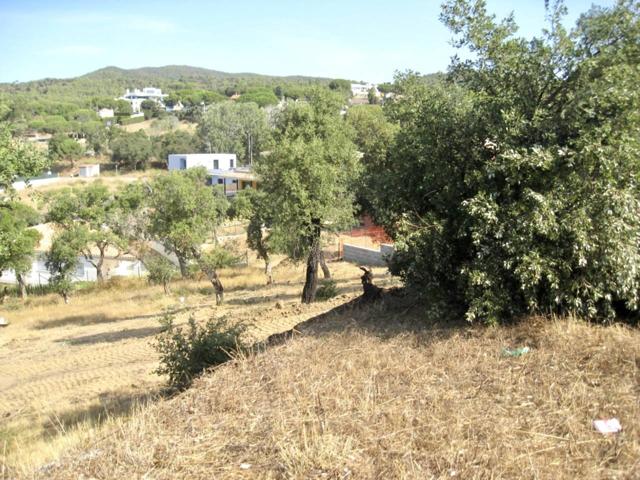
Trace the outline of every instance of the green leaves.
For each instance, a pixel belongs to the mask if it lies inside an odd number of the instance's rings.
[[[8,269],[12,269],[17,273],[25,273],[29,271],[31,267],[31,263],[35,248],[40,240],[40,234],[37,230],[29,228],[29,218],[35,216],[31,209],[25,205],[13,202],[11,203],[5,203],[0,205],[0,271]]]
[[[514,30],[511,18],[500,23],[486,13],[484,3],[459,0],[445,3],[442,19],[475,54],[471,61],[452,63],[447,87],[422,85],[412,74],[398,77],[396,86],[402,97],[387,108],[387,114],[401,126],[386,158],[378,157],[368,166],[374,212],[396,239],[396,254],[391,268],[442,312],[465,313],[468,320],[492,323],[530,312],[574,312],[589,318],[612,318],[620,307],[638,310],[640,279],[640,190],[637,178],[640,172],[640,92],[633,86],[639,77],[639,5],[624,1],[609,9],[595,9],[582,17],[576,29],[568,35],[559,22],[564,7],[557,3],[550,15],[551,27],[542,37],[527,41],[513,37]]]
[[[228,206],[228,202],[222,193],[215,189],[208,187],[204,184],[204,169],[192,169],[184,172],[178,171],[156,177],[150,186],[151,194],[148,199],[149,211],[149,232],[151,236],[164,244],[170,251],[179,252],[183,255],[188,255],[194,248],[198,249],[209,237],[217,226],[221,224],[225,217]]]
[[[47,158],[33,146],[12,137],[9,127],[6,123],[0,123],[0,188],[7,190],[11,188],[11,184],[19,177],[27,178],[39,175],[48,167],[49,163]]]

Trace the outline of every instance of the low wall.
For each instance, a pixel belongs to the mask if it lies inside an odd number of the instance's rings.
[[[361,265],[376,266],[387,266],[387,261],[385,260],[392,255],[394,251],[393,245],[387,244],[380,245],[379,249],[366,248],[366,247],[351,245],[345,243],[343,246],[343,259],[346,261],[356,263]]]
[[[20,191],[26,188],[28,185],[33,187],[46,185],[55,183],[61,180],[61,178],[57,176],[51,176],[43,178],[39,178],[29,179],[28,183],[22,180],[17,181],[13,183],[13,187],[16,191]]]

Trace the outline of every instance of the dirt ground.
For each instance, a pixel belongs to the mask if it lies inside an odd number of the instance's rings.
[[[185,322],[190,310],[200,319],[223,316],[252,323],[251,335],[257,339],[289,329],[307,318],[332,307],[332,301],[302,307],[299,303],[302,281],[302,267],[286,266],[275,269],[275,285],[267,287],[259,264],[248,267],[223,271],[221,276],[226,288],[225,306],[215,307],[210,286],[205,281],[175,282],[170,296],[163,295],[161,287],[148,286],[143,279],[129,279],[115,282],[103,289],[94,288],[76,294],[69,305],[65,305],[57,295],[33,296],[24,303],[16,299],[9,300],[0,311],[11,323],[0,332],[0,454],[4,443],[6,464],[37,465],[57,454],[56,442],[74,428],[98,423],[107,416],[126,414],[132,406],[158,394],[162,389],[164,379],[153,373],[159,363],[151,341],[160,330],[159,319],[165,309],[176,311],[178,322]],[[360,292],[360,272],[355,265],[337,262],[330,264],[339,288],[339,303]],[[382,286],[393,280],[380,268],[376,274]]]

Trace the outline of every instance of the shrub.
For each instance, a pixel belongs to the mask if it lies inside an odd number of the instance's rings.
[[[144,264],[148,272],[148,279],[151,284],[162,285],[166,295],[170,293],[169,283],[177,272],[176,266],[170,261],[164,257],[159,255],[150,255],[144,259]]]
[[[316,300],[321,301],[325,301],[331,299],[337,295],[337,285],[335,281],[331,279],[327,279],[321,281],[319,286],[316,292]]]
[[[247,326],[240,324],[229,324],[226,319],[209,320],[203,325],[199,325],[193,316],[190,317],[186,328],[174,326],[172,315],[166,313],[161,321],[163,332],[157,336],[154,347],[160,353],[160,366],[155,372],[161,375],[168,375],[170,385],[174,388],[183,389],[189,386],[193,379],[209,367],[221,364],[231,359],[234,354],[245,349],[240,339]]]

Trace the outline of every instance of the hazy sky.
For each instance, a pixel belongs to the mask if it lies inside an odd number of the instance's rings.
[[[439,21],[440,1],[424,0],[379,1],[375,0],[278,0],[144,1],[136,0],[70,1],[0,0],[0,50],[2,57],[0,82],[22,81],[50,77],[73,77],[110,65],[126,68],[175,64],[198,66],[229,72],[251,72],[275,75],[309,75],[381,82],[392,79],[395,70],[410,69],[425,73],[445,70],[454,51],[449,42],[451,35]],[[544,25],[544,0],[488,0],[488,9],[502,17],[513,10],[522,35],[531,36],[538,33]],[[566,0],[569,11],[567,22],[572,26],[577,16],[591,7],[591,0]],[[595,0],[598,5],[612,5],[615,0]]]

